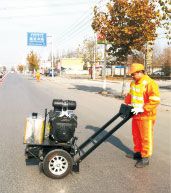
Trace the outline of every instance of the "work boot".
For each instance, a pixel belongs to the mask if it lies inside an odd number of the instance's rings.
[[[131,158],[135,160],[141,160],[142,159],[141,154],[140,152],[137,152],[133,154],[127,154],[126,157]]]
[[[133,159],[136,160],[141,160],[142,158],[141,153],[139,152],[137,152],[133,154]]]
[[[149,165],[149,158],[142,158],[140,161],[139,159],[135,165],[135,167],[140,168],[142,168]]]

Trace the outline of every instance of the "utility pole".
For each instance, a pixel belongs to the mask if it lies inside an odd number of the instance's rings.
[[[146,61],[147,49],[147,43],[145,43],[145,47],[144,58],[144,66],[146,72]]]
[[[103,87],[103,91],[106,91],[106,62],[107,64],[106,57],[107,43],[105,36],[103,34],[99,33],[98,35],[97,33],[97,43],[99,44],[103,44],[104,45],[103,58],[104,62],[102,66],[102,73]]]
[[[96,39],[96,35],[94,33],[94,54],[93,52],[94,56],[94,60],[93,71],[93,80],[95,80],[96,76],[96,41],[97,43]]]
[[[146,71],[149,75],[151,72],[152,64],[153,50],[153,43],[154,42],[150,41],[146,43],[148,44],[147,45],[146,50],[147,50],[146,53]]]
[[[107,45],[105,41],[104,48],[104,63],[102,69],[102,73],[103,87],[104,92],[106,89],[106,51]]]
[[[53,63],[54,64],[53,51],[53,36],[51,36],[51,54],[52,58],[51,59],[52,65],[51,63],[52,67],[52,78],[54,78],[54,67]]]

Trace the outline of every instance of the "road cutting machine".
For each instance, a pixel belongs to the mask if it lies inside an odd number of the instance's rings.
[[[75,130],[77,127],[77,117],[74,112],[76,108],[76,101],[58,99],[54,99],[52,103],[53,109],[48,112],[45,108],[45,114],[42,118],[39,113],[32,113],[31,116],[26,119],[26,124],[24,136],[25,152],[25,157],[26,165],[38,165],[43,171],[45,175],[51,178],[58,179],[63,178],[72,172],[79,172],[80,163],[109,137],[123,125],[133,116],[131,111],[132,107],[124,104],[121,104],[119,112],[115,115],[92,135],[88,139],[81,143],[81,145],[77,145],[78,139],[75,135]],[[102,132],[110,126],[118,119],[117,124],[108,131],[102,136]]]

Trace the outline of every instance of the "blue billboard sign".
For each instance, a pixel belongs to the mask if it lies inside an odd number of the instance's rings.
[[[27,45],[30,46],[46,46],[47,44],[47,37],[46,33],[32,32],[27,32]]]
[[[125,68],[125,66],[115,66],[115,68]]]

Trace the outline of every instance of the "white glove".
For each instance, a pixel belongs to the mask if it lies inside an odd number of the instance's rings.
[[[143,113],[144,112],[143,108],[134,108],[130,111],[135,115],[137,115],[139,113]]]

